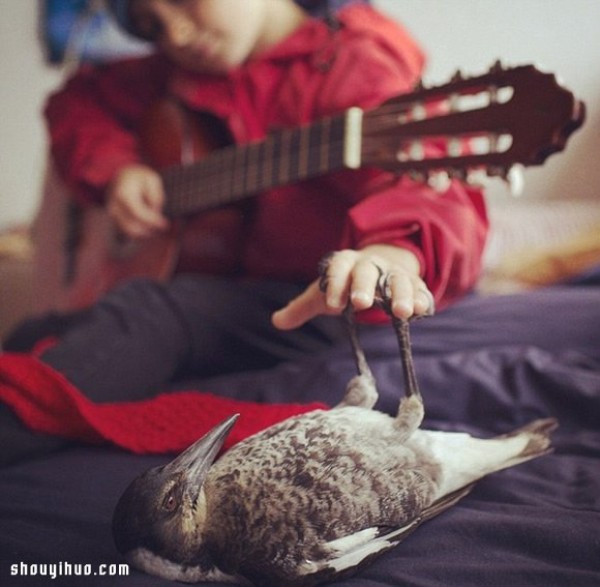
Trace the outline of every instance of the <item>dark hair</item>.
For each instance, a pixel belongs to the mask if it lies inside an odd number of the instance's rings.
[[[345,6],[352,3],[370,3],[370,0],[293,0],[313,16],[325,16],[330,15]],[[135,36],[139,36],[131,20],[129,13],[129,4],[130,0],[108,0],[108,5],[118,24],[129,33]]]

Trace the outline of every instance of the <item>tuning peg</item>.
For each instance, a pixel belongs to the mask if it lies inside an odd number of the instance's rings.
[[[523,194],[525,182],[523,165],[515,164],[508,171],[505,178],[509,186],[510,194],[514,197],[519,197]]]
[[[501,166],[489,166],[487,172],[487,176],[499,178],[506,180],[508,173],[508,168]]]
[[[422,78],[419,78],[419,79],[415,85],[414,90],[414,92],[418,92],[422,91],[426,89],[426,87],[424,83]]]
[[[447,191],[451,183],[451,179],[447,171],[440,171],[431,175],[428,180],[428,184],[438,193],[443,193]]]
[[[489,69],[489,73],[493,74],[502,72],[504,69],[502,65],[501,59],[497,59],[492,65]]]
[[[417,183],[427,183],[429,178],[427,172],[419,170],[412,170],[408,172],[408,177],[413,181]]]
[[[452,84],[453,83],[461,81],[465,79],[465,77],[461,70],[459,69],[458,68],[452,77],[451,80]]]
[[[466,170],[461,168],[453,168],[448,170],[448,174],[449,178],[458,180],[463,181],[465,181],[468,175]]]

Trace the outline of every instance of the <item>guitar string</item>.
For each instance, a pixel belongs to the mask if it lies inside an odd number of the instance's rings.
[[[268,164],[258,158],[256,162],[249,161],[240,173],[231,174],[231,169],[241,169],[241,165],[236,165],[236,151],[232,151],[226,155],[220,154],[218,162],[214,160],[209,163],[202,160],[195,164],[193,171],[188,168],[166,170],[163,174],[167,191],[169,195],[168,207],[174,215],[182,214],[195,208],[202,209],[229,203],[263,190],[322,174],[323,157],[321,153],[308,153],[306,170],[302,170],[299,164],[293,168],[289,158],[297,156],[296,152],[285,154],[279,153],[270,158]],[[342,167],[344,144],[342,139],[326,146],[330,170]],[[201,204],[197,204],[200,189],[202,193]],[[247,155],[248,151],[244,148],[244,158],[248,159]],[[257,178],[249,184],[248,177]]]
[[[314,175],[323,167],[323,163],[331,161],[337,162],[343,149],[343,116],[323,120],[300,129],[283,129],[270,135],[260,143],[228,147],[188,167],[174,167],[163,172],[163,178],[171,195],[168,202],[174,213],[185,212],[197,199],[199,180],[204,194],[204,206],[218,205],[244,196],[248,191],[253,192]],[[334,141],[332,137],[340,139]]]
[[[322,146],[316,154],[314,149],[309,149],[306,171],[301,163],[293,171],[289,160],[306,151],[302,147],[289,153],[289,145],[285,143],[290,138],[282,135],[283,151],[271,157],[262,158],[260,149],[270,150],[275,141],[267,140],[259,144],[246,145],[244,149],[225,149],[212,160],[202,160],[195,164],[195,172],[189,173],[190,169],[176,170],[169,179],[169,190],[177,195],[171,201],[174,213],[184,213],[195,205],[198,199],[198,193],[200,188],[204,196],[201,208],[221,205],[271,187],[302,179],[328,171],[331,166],[327,165],[328,169],[323,170]],[[330,143],[327,149],[327,157],[334,162],[336,167],[342,167],[342,157],[344,146],[344,140],[334,143]],[[384,143],[381,139],[373,140],[367,135],[364,140],[365,151],[381,154]],[[389,115],[378,115],[377,120],[369,119],[366,130],[373,133],[373,128],[389,126]],[[397,154],[398,149],[393,149],[387,163],[398,164]],[[237,162],[236,159],[248,161],[240,174],[243,161]],[[237,170],[232,176],[230,169]],[[314,160],[318,156],[318,165]],[[456,158],[451,161],[456,164]]]
[[[216,194],[215,198],[218,204],[231,193],[234,195],[243,192],[261,191],[277,185],[284,184],[297,179],[304,179],[320,172],[321,157],[317,160],[313,155],[309,160],[306,170],[298,169],[290,169],[289,157],[276,158],[267,166],[261,161],[248,163],[245,168],[245,174],[239,174],[232,177],[227,170],[227,164],[225,170],[214,167],[210,170],[202,169],[200,173],[175,175],[169,178],[168,184],[174,189],[187,191],[197,189],[199,177],[204,189],[213,190]],[[329,147],[328,158],[333,161],[339,161],[343,152],[343,142]],[[253,177],[252,181],[248,181],[248,177]]]

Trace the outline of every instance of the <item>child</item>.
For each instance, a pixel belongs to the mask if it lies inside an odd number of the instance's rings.
[[[57,345],[43,353],[41,358],[96,401],[142,398],[152,394],[174,379],[191,374],[210,374],[265,367],[323,349],[342,336],[337,320],[328,320],[325,315],[338,315],[349,302],[359,311],[371,309],[380,273],[388,278],[395,315],[404,318],[432,312],[434,303],[441,308],[470,290],[477,276],[487,228],[481,193],[454,180],[443,194],[409,180],[394,180],[384,173],[368,169],[342,173],[261,192],[241,214],[235,268],[227,275],[212,275],[205,271],[178,274],[166,284],[136,279],[117,287],[78,320]],[[137,131],[150,104],[168,94],[194,112],[207,112],[223,122],[237,144],[262,139],[272,128],[300,126],[357,105],[366,110],[410,89],[419,81],[424,61],[422,51],[400,26],[362,2],[352,2],[328,19],[315,19],[293,0],[124,0],[111,3],[119,21],[127,30],[156,44],[154,55],[82,70],[50,98],[46,112],[54,162],[82,205],[103,204],[122,233],[131,239],[144,240],[168,229],[171,222],[164,214],[165,192],[158,171],[143,160]],[[316,267],[327,257],[326,289],[321,291]]]

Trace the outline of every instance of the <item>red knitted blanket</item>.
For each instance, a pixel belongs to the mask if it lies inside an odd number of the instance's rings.
[[[325,405],[317,403],[305,404],[262,404],[229,399],[197,391],[183,391],[166,393],[144,401],[95,404],[88,399],[64,377],[34,356],[7,353],[0,356],[0,400],[10,406],[20,419],[32,430],[93,444],[109,443],[136,453],[161,453],[181,451],[223,420],[235,413],[239,413],[240,417],[225,444],[226,448],[257,432],[289,417],[317,409],[326,409]]]

